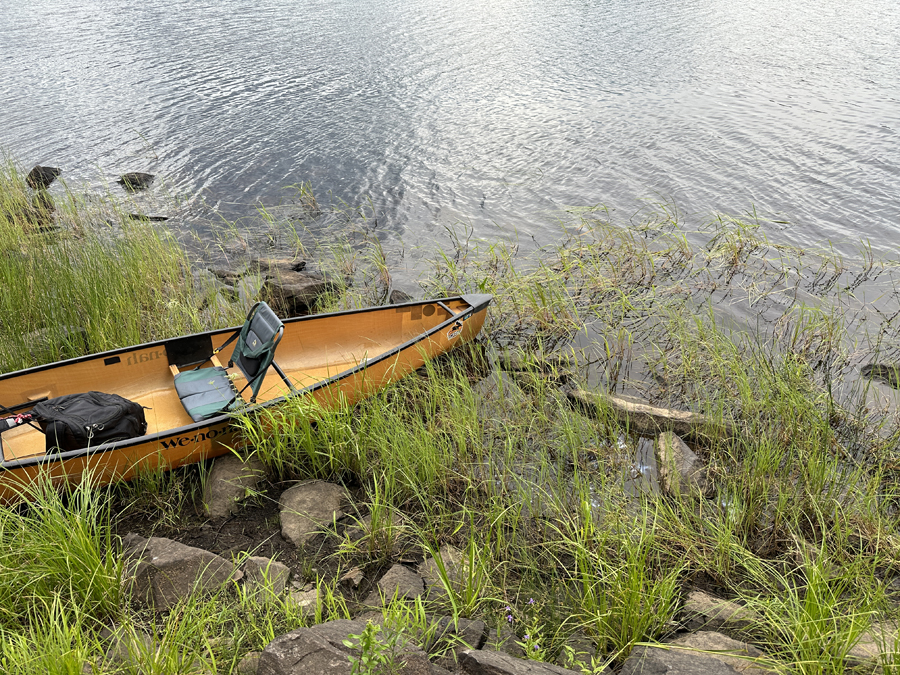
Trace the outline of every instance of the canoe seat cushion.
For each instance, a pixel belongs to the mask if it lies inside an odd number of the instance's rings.
[[[236,407],[238,393],[224,368],[217,367],[181,372],[176,375],[174,381],[175,387],[182,404],[193,420],[197,422],[216,416]]]

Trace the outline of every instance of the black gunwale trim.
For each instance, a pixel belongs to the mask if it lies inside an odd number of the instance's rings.
[[[361,364],[285,396],[249,406],[242,411],[250,413],[283,403],[286,399],[303,396],[347,378],[375,364],[394,356],[434,335],[458,320],[465,321],[489,306],[492,299],[490,295],[463,295],[424,301],[416,301],[398,304],[291,318],[281,321],[286,324],[344,315],[357,314],[433,304],[445,300],[467,302],[470,306],[425,332]],[[80,457],[103,453],[155,441],[160,442],[165,439],[212,427],[234,418],[235,414],[225,414],[216,417],[160,432],[90,448],[84,448],[51,455],[42,455],[15,461],[0,462],[0,472],[40,465],[62,462]],[[165,344],[169,340],[200,335],[234,332],[240,327],[220,329],[148,343],[85,356],[26,369],[0,376],[0,380],[13,376],[45,370],[60,366]]]

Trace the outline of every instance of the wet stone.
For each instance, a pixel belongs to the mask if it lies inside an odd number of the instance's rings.
[[[37,165],[35,165],[26,177],[26,184],[34,190],[43,190],[48,188],[61,173],[60,168]]]
[[[117,182],[130,191],[144,190],[150,186],[156,177],[152,174],[141,172],[132,172],[121,175]]]
[[[395,289],[391,291],[389,298],[389,303],[393,305],[407,303],[413,300],[412,296],[398,289]]]
[[[659,435],[656,446],[657,458],[657,468],[661,487],[667,492],[672,495],[704,494],[707,490],[706,468],[702,461],[687,445],[680,437],[670,430]]]

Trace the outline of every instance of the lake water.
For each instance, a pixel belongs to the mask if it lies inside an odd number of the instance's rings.
[[[768,225],[768,234],[779,241],[817,246],[829,240],[848,252],[861,237],[890,252],[900,232],[900,4],[894,0],[728,1],[513,0],[485,3],[382,0],[235,1],[169,0],[7,2],[0,9],[0,144],[28,168],[33,162],[61,166],[69,184],[96,189],[126,170],[159,173],[179,194],[199,194],[231,218],[253,212],[256,202],[277,203],[286,197],[285,186],[309,180],[322,203],[372,204],[384,238],[411,248],[444,241],[444,228],[463,221],[483,241],[512,236],[542,242],[557,235],[553,224],[564,209],[604,204],[625,221],[647,201],[674,201],[680,211],[702,219],[717,211],[739,213],[753,209],[787,223]]]

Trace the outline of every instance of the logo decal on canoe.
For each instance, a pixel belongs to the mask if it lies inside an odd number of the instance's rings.
[[[457,337],[461,332],[463,325],[462,321],[457,320],[451,327],[447,334],[448,339],[453,339]]]
[[[161,440],[160,443],[163,449],[173,449],[177,447],[184,447],[198,444],[208,440],[211,440],[224,433],[226,428],[224,427],[212,428],[206,431],[202,431],[192,436],[181,436],[169,439]]]
[[[126,362],[126,366],[130,366],[135,365],[153,360],[160,359],[165,357],[165,350],[157,350],[152,352],[146,352],[139,354],[130,354]]]

